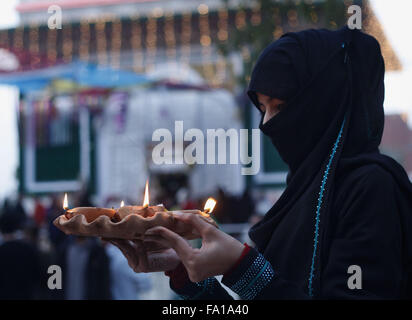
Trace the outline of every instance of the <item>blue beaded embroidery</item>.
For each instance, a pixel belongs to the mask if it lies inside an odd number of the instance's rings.
[[[195,300],[199,298],[200,296],[206,292],[210,293],[208,294],[213,294],[214,289],[220,284],[218,282],[213,276],[202,281],[195,283],[196,285],[200,290],[198,293],[193,296],[189,297],[191,296],[180,295],[181,298],[185,300]]]
[[[243,299],[247,300],[251,300],[255,298],[264,287],[272,280],[274,276],[274,272],[270,264],[263,256],[264,255],[259,254],[252,264],[245,273],[231,288],[235,292]]]
[[[337,150],[342,134],[345,122],[345,119],[344,119],[337,138],[335,142],[328,162],[323,176],[316,209],[314,240],[314,246],[312,258],[311,268],[309,278],[308,291],[309,289],[309,296],[313,297],[313,282],[315,266],[315,260],[318,243],[319,232],[320,212],[322,204],[325,187],[332,162]]]

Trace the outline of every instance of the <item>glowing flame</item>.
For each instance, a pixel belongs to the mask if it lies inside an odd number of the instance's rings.
[[[67,193],[65,193],[63,204],[63,209],[66,210],[69,208],[68,204]]]
[[[204,212],[208,214],[210,214],[213,210],[216,204],[216,200],[212,198],[208,198],[205,204],[204,208]]]
[[[124,207],[124,204],[125,206],[123,199],[120,204],[120,207]]]
[[[146,182],[144,197],[143,206],[145,208],[149,206],[149,195],[148,180]]]

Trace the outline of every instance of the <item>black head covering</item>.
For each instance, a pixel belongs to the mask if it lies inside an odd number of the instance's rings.
[[[412,187],[404,170],[394,160],[379,153],[378,148],[383,133],[384,117],[383,105],[384,95],[384,64],[378,42],[372,37],[357,30],[350,30],[346,27],[337,31],[321,30],[307,30],[295,33],[288,33],[265,49],[259,58],[252,73],[248,94],[254,104],[258,107],[256,92],[285,100],[286,105],[279,114],[263,124],[263,113],[260,127],[264,134],[268,136],[290,169],[287,180],[287,187],[280,198],[261,221],[251,229],[250,236],[269,261],[277,263],[274,251],[282,250],[274,242],[274,233],[282,233],[287,223],[304,224],[303,233],[299,235],[301,246],[298,252],[285,252],[287,258],[296,261],[296,269],[291,268],[292,277],[304,286],[310,295],[316,295],[316,288],[319,284],[319,260],[324,228],[330,214],[330,199],[338,175],[365,164],[375,163],[390,172],[404,193],[405,205],[403,219],[405,232],[410,235],[412,225],[411,207]],[[299,221],[289,221],[285,217],[293,210],[298,212]],[[407,241],[408,259],[412,258],[412,241],[410,236]]]

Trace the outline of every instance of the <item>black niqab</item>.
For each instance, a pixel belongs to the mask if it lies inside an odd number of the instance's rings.
[[[250,236],[258,248],[279,272],[286,274],[286,279],[298,285],[309,296],[322,297],[322,273],[325,266],[336,262],[326,262],[330,251],[333,228],[337,215],[335,211],[350,205],[339,194],[352,187],[344,185],[354,171],[377,166],[389,174],[397,189],[396,203],[391,204],[399,214],[402,236],[402,265],[411,278],[412,251],[412,186],[403,168],[392,159],[379,153],[378,147],[383,133],[384,117],[383,105],[384,95],[384,64],[378,42],[372,37],[357,30],[350,30],[346,27],[337,31],[311,30],[286,34],[263,51],[256,64],[252,75],[248,94],[254,104],[258,107],[256,91],[286,101],[286,105],[281,112],[263,125],[263,116],[259,127],[271,140],[290,169],[287,180],[287,187],[280,198],[260,222],[251,229]],[[356,246],[352,255],[362,257],[368,255],[368,247]],[[402,290],[402,296],[411,294],[410,284]],[[367,233],[374,234],[373,226],[366,226]],[[377,288],[375,294],[386,295]],[[366,189],[360,185],[356,185],[361,190]],[[336,269],[345,268],[337,265]]]

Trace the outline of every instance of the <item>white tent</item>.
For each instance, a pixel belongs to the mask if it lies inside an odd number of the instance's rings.
[[[152,147],[159,142],[152,142],[152,135],[155,130],[161,128],[168,129],[175,139],[175,121],[183,121],[184,132],[191,128],[201,129],[206,138],[206,130],[221,128],[225,130],[232,128],[238,130],[241,126],[241,119],[233,96],[229,91],[222,89],[208,90],[182,89],[170,88],[166,86],[152,88],[137,88],[130,91],[127,98],[120,95],[116,97],[116,93],[110,98],[104,112],[103,123],[99,123],[98,150],[98,187],[98,196],[102,200],[110,196],[122,196],[131,198],[139,202],[146,179],[151,175],[164,172],[178,172],[187,174],[192,197],[201,197],[210,195],[220,186],[230,193],[239,194],[244,189],[244,180],[240,172],[241,164],[199,164],[192,166],[185,164],[157,165],[152,162]],[[118,115],[122,104],[127,105],[124,117],[125,121],[121,131],[118,130]],[[190,72],[186,72],[192,81],[197,85],[202,83]],[[122,99],[128,99],[127,104],[122,103]]]

